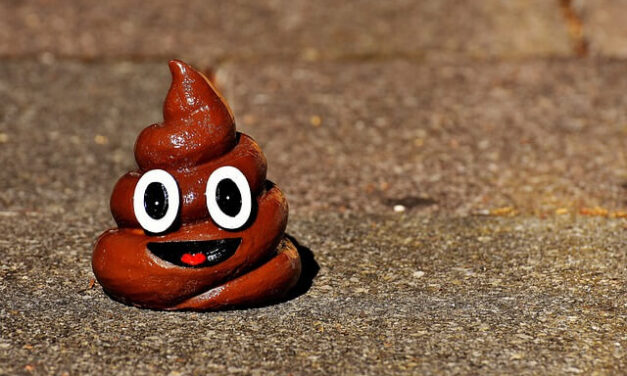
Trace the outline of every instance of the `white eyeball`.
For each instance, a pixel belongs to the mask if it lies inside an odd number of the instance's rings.
[[[245,225],[250,217],[252,210],[252,198],[249,184],[244,174],[238,169],[232,166],[225,166],[217,169],[212,173],[208,180],[205,194],[206,194],[207,207],[210,215],[216,224],[223,228],[232,230],[239,228]]]
[[[147,231],[153,233],[160,233],[165,231],[171,227],[177,217],[180,205],[180,195],[178,186],[176,181],[172,175],[165,171],[160,169],[155,169],[144,173],[136,185],[133,198],[133,205],[135,216],[142,228]]]

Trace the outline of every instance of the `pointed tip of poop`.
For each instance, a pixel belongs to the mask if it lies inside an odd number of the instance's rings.
[[[233,148],[236,141],[236,132],[234,118],[228,105],[208,79],[200,72],[181,60],[171,60],[168,65],[172,75],[172,81],[163,105],[164,122],[149,126],[140,133],[135,145],[135,156],[138,164],[142,170],[156,168],[190,166],[205,162]]]
[[[230,109],[220,94],[206,77],[200,72],[196,70],[186,63],[177,59],[169,60],[168,66],[172,74],[172,83],[164,104],[164,119],[166,122],[174,120],[183,120],[200,109],[203,108],[212,113],[217,112],[221,113],[221,117],[229,118],[230,122],[234,121]]]
[[[173,77],[181,75],[185,75],[186,71],[189,70],[194,70],[189,65],[182,61],[177,59],[173,59],[168,62],[169,68],[171,72]]]

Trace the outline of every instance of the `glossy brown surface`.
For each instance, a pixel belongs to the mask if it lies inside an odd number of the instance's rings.
[[[222,156],[197,166],[186,167],[181,169],[166,169],[174,176],[180,187],[186,187],[181,191],[182,197],[180,216],[183,222],[204,218],[208,215],[204,196],[206,184],[209,177],[214,170],[225,165],[237,167],[246,176],[253,194],[259,193],[264,185],[267,167],[265,158],[257,144],[248,135],[238,134],[238,142],[235,147]],[[113,216],[119,227],[140,227],[133,212],[133,191],[137,182],[142,175],[141,171],[134,171],[126,174],[119,179],[114,188],[110,204]]]
[[[187,166],[205,162],[215,157],[223,154],[234,146],[236,136],[234,119],[228,106],[206,77],[181,61],[171,61],[169,65],[173,78],[172,84],[165,101],[163,110],[164,122],[147,127],[140,133],[135,146],[135,157],[139,167],[143,169],[164,168],[175,166]]]
[[[287,290],[296,283],[301,271],[301,264],[299,254],[293,243],[285,237],[278,246],[276,255],[270,260],[258,268],[227,282],[204,293],[188,299],[173,307],[176,310],[180,309],[199,310],[218,309],[224,307],[248,305],[253,305],[257,302],[264,301],[280,296],[282,292]]]
[[[164,105],[164,123],[149,126],[139,135],[135,147],[135,156],[140,170],[127,173],[117,182],[111,197],[111,211],[119,228],[108,230],[99,237],[93,253],[92,266],[97,279],[110,296],[125,303],[147,308],[209,310],[222,308],[258,305],[283,295],[297,282],[301,268],[299,255],[292,243],[284,237],[288,213],[287,201],[278,187],[266,180],[266,161],[260,148],[249,136],[236,133],[233,118],[227,105],[205,77],[181,61],[171,61],[170,65],[173,81]],[[172,229],[158,235],[147,233],[140,225],[133,210],[133,196],[136,184],[144,172],[155,168],[163,169],[172,175],[177,182],[181,197],[177,224]],[[212,220],[207,208],[205,193],[208,179],[212,172],[223,166],[234,166],[243,173],[250,187],[255,208],[248,223],[241,229],[227,230],[220,227]],[[198,267],[176,265],[159,257],[148,249],[148,243],[158,243],[223,240],[242,239],[233,254],[215,265]],[[192,261],[195,254],[188,254]]]

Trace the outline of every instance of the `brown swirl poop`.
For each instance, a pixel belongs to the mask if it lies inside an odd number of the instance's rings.
[[[233,116],[227,105],[206,77],[183,62],[174,60],[169,63],[173,79],[164,104],[164,122],[152,125],[143,130],[136,141],[135,156],[139,169],[121,177],[114,188],[111,199],[111,210],[118,227],[107,231],[98,238],[93,254],[92,263],[94,274],[107,293],[113,298],[132,305],[156,309],[179,310],[210,310],[258,305],[280,297],[295,285],[300,275],[301,265],[299,255],[293,244],[284,236],[288,213],[287,201],[281,191],[266,179],[266,160],[260,148],[250,137],[236,132]]]

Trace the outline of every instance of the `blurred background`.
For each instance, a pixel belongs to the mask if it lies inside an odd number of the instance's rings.
[[[4,179],[10,191],[4,205],[23,205],[10,197],[39,189],[38,194],[73,199],[60,189],[70,183],[107,182],[133,167],[131,149],[136,136],[143,127],[161,120],[160,107],[169,83],[166,60],[179,57],[212,75],[235,111],[238,127],[259,141],[270,160],[270,177],[287,190],[295,212],[321,209],[367,211],[422,210],[465,215],[497,209],[540,215],[599,207],[610,212],[624,209],[627,180],[625,168],[626,124],[623,108],[623,58],[627,53],[627,29],[622,26],[627,4],[620,1],[543,0],[533,1],[351,1],[347,2],[269,1],[94,2],[90,1],[0,1],[1,88],[4,101],[2,127]],[[97,194],[107,196],[110,182],[100,189]],[[63,164],[65,172],[50,173]]]
[[[343,1],[267,0],[206,1],[202,0],[102,1],[0,0],[0,245],[0,374],[32,373],[47,374],[228,373],[253,374],[314,372],[339,374],[580,373],[618,374],[627,368],[625,318],[627,307],[627,219],[627,0],[439,0]],[[321,268],[307,294],[280,305],[256,310],[192,316],[142,311],[111,301],[94,282],[90,267],[91,244],[102,231],[114,225],[107,203],[117,177],[136,168],[132,148],[141,129],[162,120],[161,107],[170,83],[167,60],[179,57],[212,77],[233,109],[239,131],[249,134],[260,144],[269,162],[268,177],[283,188],[291,205],[288,232],[312,251]]]

